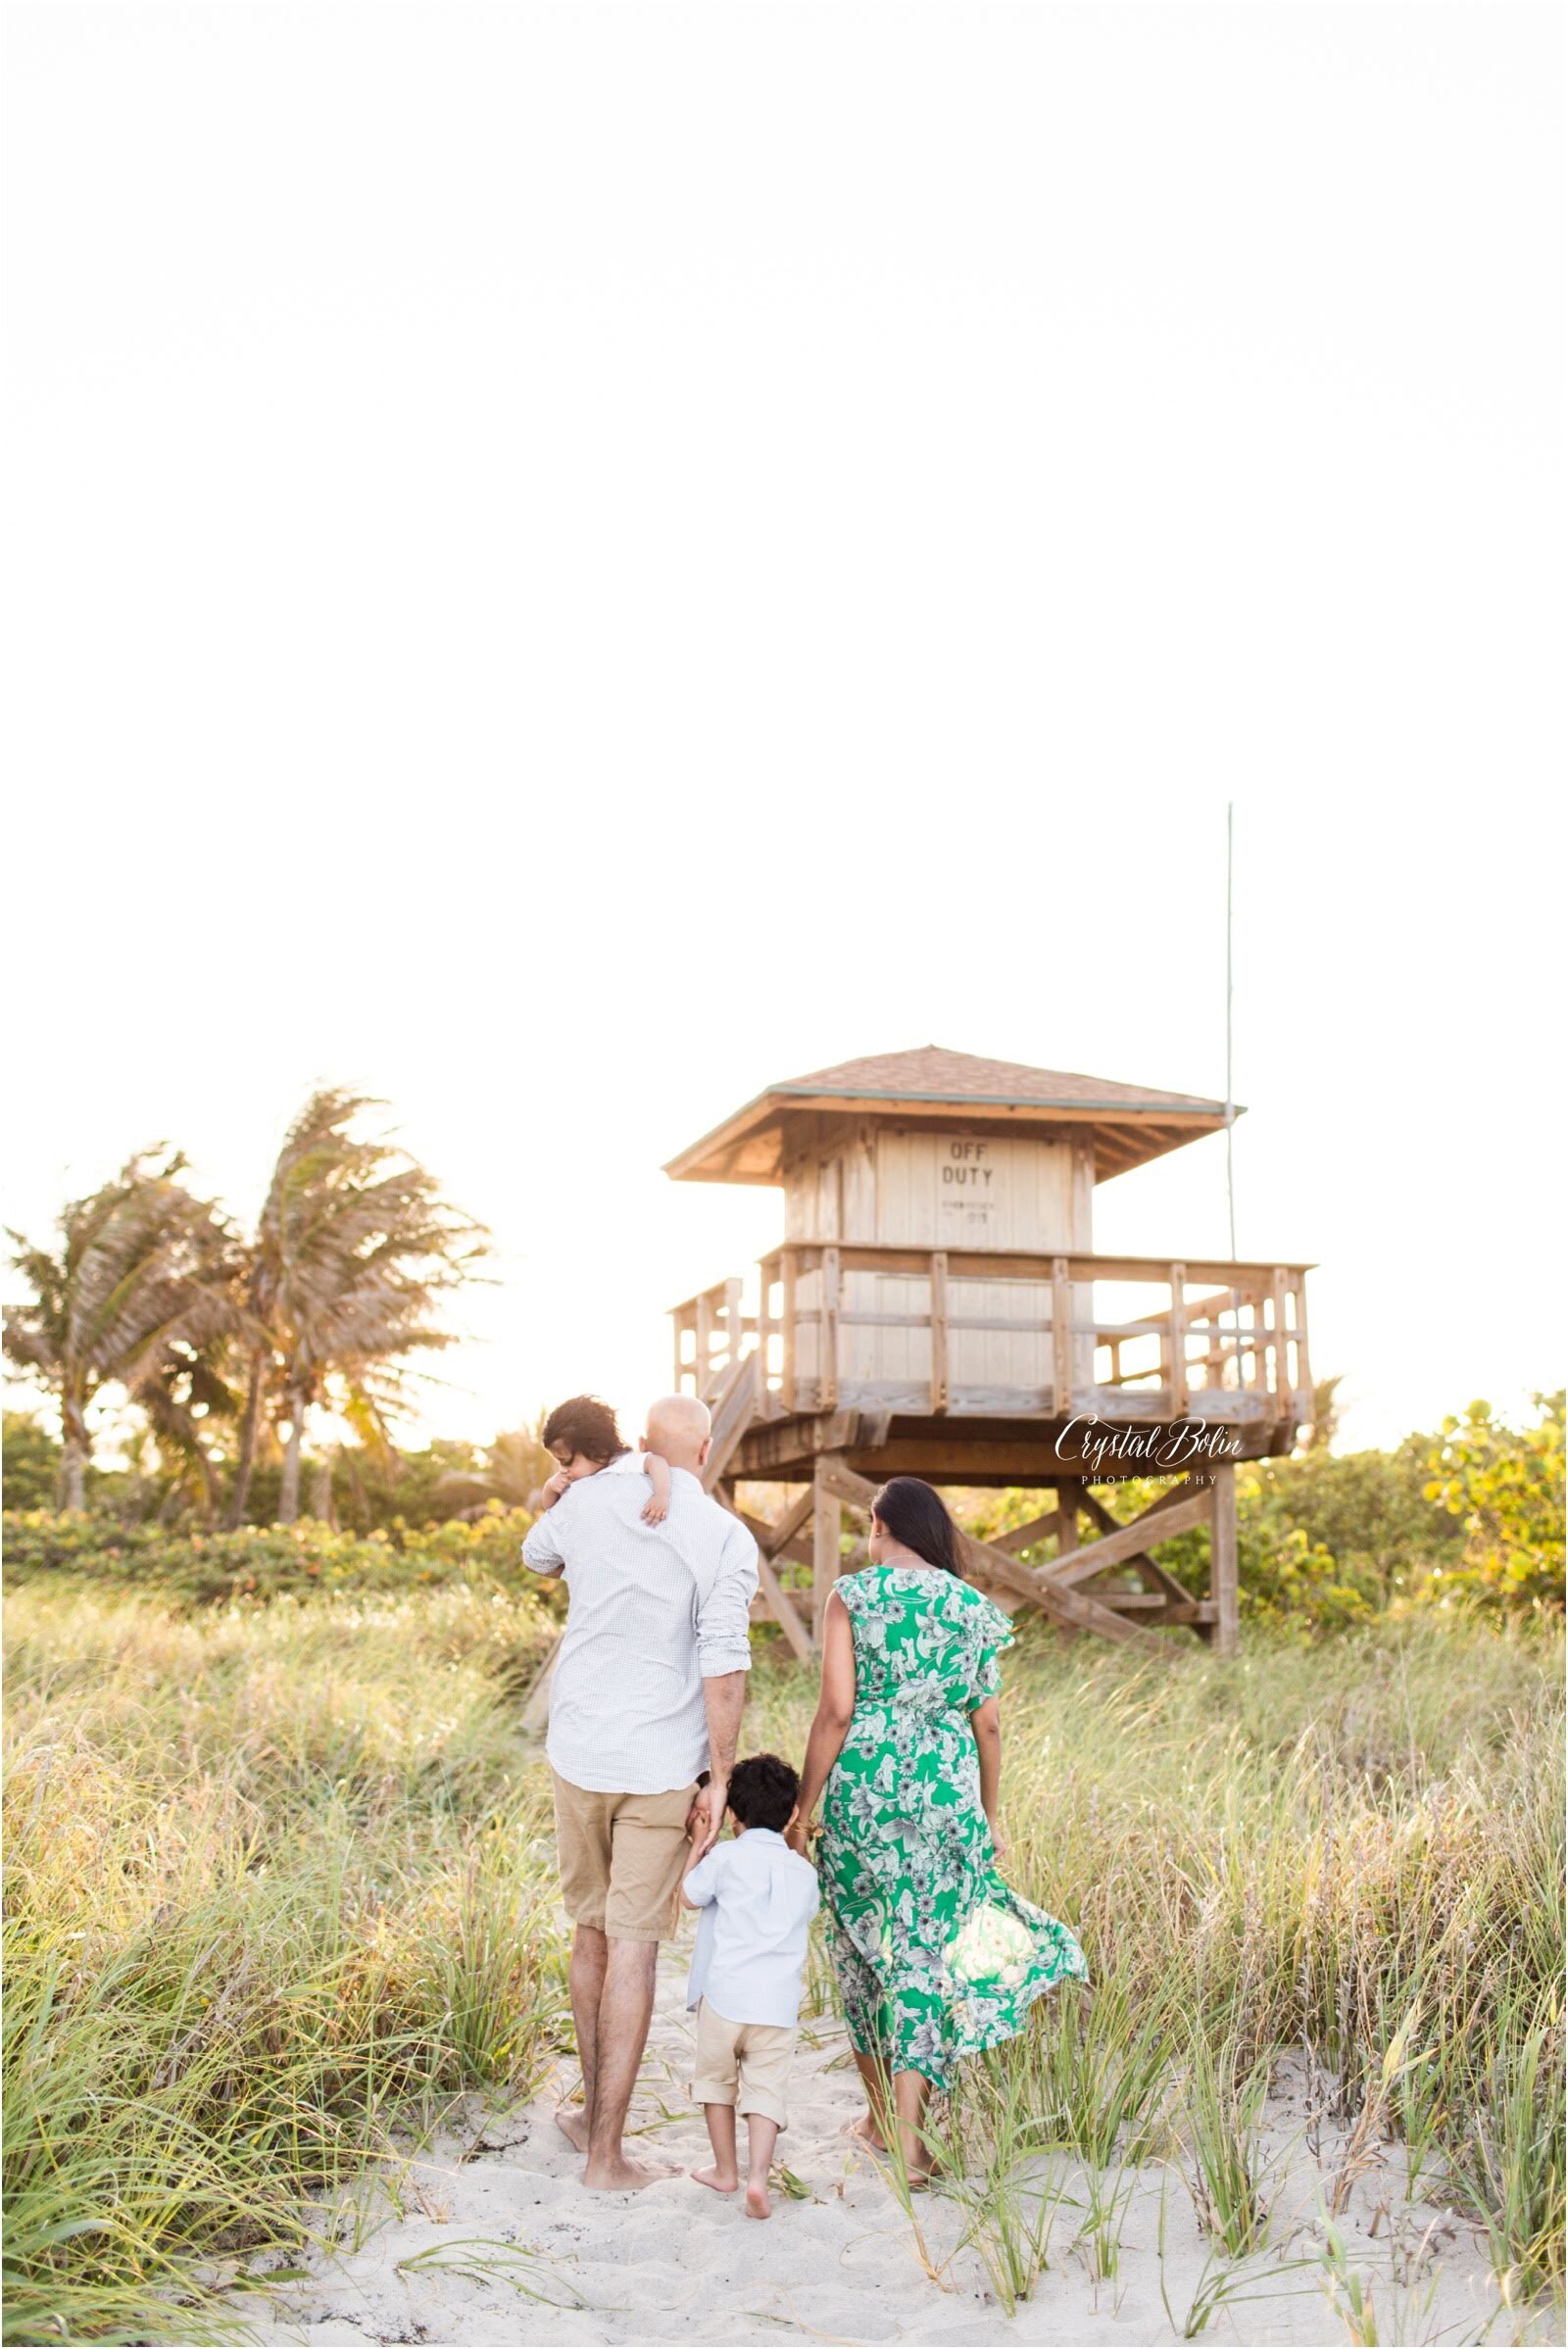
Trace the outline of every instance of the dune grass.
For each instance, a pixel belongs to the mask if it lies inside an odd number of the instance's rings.
[[[303,2197],[327,2190],[384,2148],[391,2121],[473,2080],[529,2088],[564,2032],[563,1951],[552,1912],[549,1802],[517,1737],[508,1687],[537,1640],[527,1606],[452,1590],[404,1600],[322,1601],[187,1615],[140,1597],[78,1596],[29,1585],[8,1602],[9,1884],[5,1999],[6,2338],[204,2338],[217,2320],[204,2287],[204,2263],[221,2248],[301,2240]]]
[[[1281,2051],[1303,2048],[1320,2071],[1352,2175],[1393,2138],[1485,2227],[1504,2298],[1562,2290],[1564,2267],[1562,1911],[1564,1777],[1561,1637],[1489,1627],[1433,1612],[1317,1645],[1252,1643],[1233,1667],[1197,1654],[1177,1667],[1139,1665],[1087,1640],[1063,1649],[1034,1625],[1024,1627],[1005,1681],[1004,1790],[1006,1872],[1021,1890],[1076,1929],[1092,1962],[1090,1994],[1063,1997],[1002,2061],[969,2067],[939,2149],[993,2177],[997,2210],[1013,2211],[1019,2166],[1045,2150],[1066,2146],[1097,2171],[1173,2151],[1220,2252],[1239,2259],[1262,2239],[1265,2218],[1253,2145],[1259,2095]],[[764,1677],[745,1734],[798,1753],[809,1706],[787,1681]]]
[[[448,1587],[400,1597],[341,1595],[192,1612],[150,1596],[66,1591],[34,1580],[8,1601],[7,2338],[203,2338],[234,2324],[205,2288],[216,2252],[303,2240],[310,2205],[386,2148],[390,2131],[470,2083],[528,2090],[569,2034],[544,1775],[517,1728],[516,1692],[549,1631],[527,1597]],[[977,2064],[938,2125],[962,2177],[975,2239],[1004,2306],[1028,2295],[1049,2258],[1055,2217],[1035,2181],[1040,2154],[1064,2149],[1107,2181],[1095,2254],[1114,2269],[1117,2165],[1158,2156],[1178,2166],[1223,2262],[1247,2256],[1268,2230],[1254,2133],[1258,2084],[1281,2048],[1305,2048],[1330,2083],[1347,2132],[1344,2171],[1393,2137],[1480,2218],[1509,2298],[1562,2284],[1561,1645],[1435,1616],[1310,1647],[1253,1647],[1232,1668],[1199,1655],[1159,1670],[1027,1627],[1007,1667],[1005,1803],[1013,1881],[1081,1933],[1095,1973],[1091,1992],[1048,2006],[1026,2039]],[[800,1673],[760,1654],[743,1742],[800,1756],[813,1692]]]

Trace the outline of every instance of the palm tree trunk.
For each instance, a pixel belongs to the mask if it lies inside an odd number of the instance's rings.
[[[85,1510],[84,1479],[89,1449],[84,1429],[68,1407],[64,1423],[64,1438],[57,1484],[57,1505],[61,1510],[79,1513]]]
[[[299,1515],[301,1453],[305,1405],[303,1388],[293,1384],[288,1391],[288,1413],[290,1421],[290,1434],[284,1459],[278,1505],[278,1522],[288,1524],[296,1522]]]
[[[252,1355],[238,1459],[225,1523],[228,1530],[237,1530],[244,1522],[258,1440],[265,1356],[259,1347]]]
[[[202,1515],[204,1524],[210,1528],[216,1523],[219,1509],[219,1490],[217,1476],[212,1460],[198,1439],[196,1444],[196,1458],[202,1485]]]
[[[333,1505],[333,1452],[329,1446],[313,1465],[312,1488],[310,1513],[313,1518],[321,1523],[329,1525],[335,1524]]]

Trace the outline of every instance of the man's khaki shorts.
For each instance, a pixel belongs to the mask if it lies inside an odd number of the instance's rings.
[[[691,1850],[684,1832],[696,1786],[652,1793],[600,1792],[578,1788],[552,1771],[559,1863],[564,1907],[569,1920],[626,1941],[653,1942],[674,1937],[673,1897]]]
[[[735,2024],[712,2010],[705,1998],[698,2008],[694,2077],[690,2092],[696,2103],[737,2106],[742,2116],[758,2115],[787,2129],[786,2089],[798,2032],[794,2027]]]

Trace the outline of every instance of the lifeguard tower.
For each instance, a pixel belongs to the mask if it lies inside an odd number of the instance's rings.
[[[864,1513],[876,1481],[902,1470],[946,1487],[1016,1486],[1052,1493],[1050,1510],[991,1542],[966,1541],[967,1570],[1005,1607],[1040,1606],[1067,1632],[1090,1632],[1156,1653],[1178,1652],[1182,1626],[1228,1654],[1238,1642],[1235,1462],[1289,1452],[1311,1406],[1303,1264],[1096,1255],[1092,1228],[1096,1186],[1226,1125],[1224,1102],[927,1048],[850,1061],[768,1087],[666,1166],[675,1181],[758,1184],[783,1191],[784,1236],[748,1280],[730,1278],[674,1308],[674,1385],[709,1401],[715,1420],[708,1485],[752,1526],[763,1554],[757,1612],[776,1622],[798,1656],[812,1652],[842,1555],[842,1511]],[[1154,1553],[1165,1540],[1201,1524],[1211,1529],[1209,1589],[1190,1590]],[[1148,1510],[1124,1525],[1088,1487],[1152,1474],[1181,1475]],[[803,1488],[771,1522],[742,1503],[747,1483]],[[1054,1554],[1031,1565],[1020,1555],[1051,1543]]]

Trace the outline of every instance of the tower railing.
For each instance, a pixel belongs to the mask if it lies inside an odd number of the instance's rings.
[[[1311,1416],[1304,1264],[826,1244],[789,1244],[768,1252],[749,1281],[730,1277],[673,1308],[675,1386],[712,1399],[737,1361],[761,1354],[758,1408],[764,1419],[819,1413],[851,1406],[914,1414],[1062,1418],[1090,1411],[1106,1421],[1290,1420]]]

